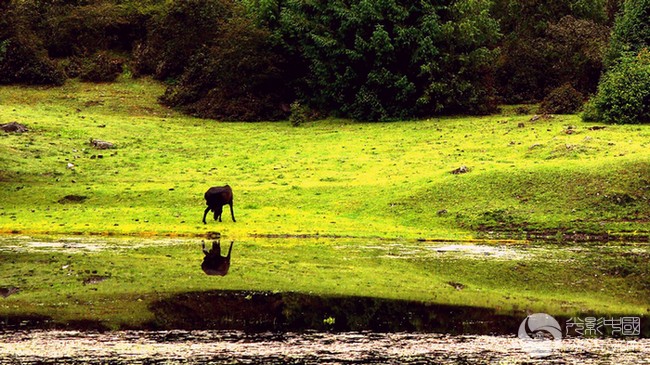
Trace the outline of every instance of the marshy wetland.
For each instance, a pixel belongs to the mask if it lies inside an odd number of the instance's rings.
[[[533,363],[642,364],[649,356],[648,302],[640,296],[648,289],[635,279],[648,273],[623,271],[643,269],[624,258],[631,253],[642,256],[650,254],[648,244],[618,243],[567,244],[559,251],[556,244],[505,241],[479,243],[365,239],[252,239],[234,243],[230,272],[224,277],[207,276],[201,269],[201,239],[147,239],[137,238],[4,236],[0,241],[0,255],[3,259],[2,282],[15,290],[1,300],[0,362],[7,363],[243,363],[296,363],[519,364]],[[608,317],[634,316],[642,319],[639,336],[573,336],[562,340],[551,356],[542,360],[531,357],[516,335],[521,321],[531,312],[551,312],[561,324],[571,317]],[[512,277],[505,287],[504,277]]]
[[[258,330],[336,329],[340,331],[355,330],[452,330],[452,326],[435,328],[443,318],[429,318],[427,305],[460,313],[457,318],[446,317],[454,326],[467,320],[484,321],[485,317],[502,315],[520,318],[531,312],[543,312],[566,317],[581,314],[648,316],[647,285],[649,247],[644,243],[588,244],[558,246],[540,243],[492,242],[488,244],[348,239],[251,239],[234,242],[230,270],[225,277],[207,276],[201,268],[203,256],[201,239],[86,238],[82,237],[51,239],[23,236],[4,236],[0,242],[3,271],[0,278],[8,295],[0,302],[5,326],[19,325],[22,315],[29,314],[41,326],[62,327],[79,325],[94,329],[158,328],[163,329],[247,329],[256,323],[237,322],[254,314],[260,316]],[[398,320],[384,328],[373,322],[387,319],[374,318],[390,308]],[[411,323],[400,316],[400,312],[416,312],[417,303],[429,303],[420,307],[421,316],[415,316]],[[364,311],[360,313],[337,312],[334,307],[353,308],[356,300]],[[230,308],[241,308],[244,314],[230,313]],[[311,313],[313,318],[306,319],[305,313]]]

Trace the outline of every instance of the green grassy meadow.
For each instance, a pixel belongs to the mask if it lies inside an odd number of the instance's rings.
[[[216,289],[307,292],[322,295],[360,295],[492,308],[506,311],[531,310],[562,314],[594,312],[647,315],[649,287],[648,244],[585,244],[585,252],[576,257],[561,239],[533,262],[422,255],[389,257],[394,242],[422,248],[432,241],[477,241],[496,246],[530,247],[525,234],[532,232],[559,238],[562,234],[613,235],[642,241],[650,232],[650,126],[610,125],[596,130],[573,114],[531,121],[532,115],[517,115],[511,107],[498,116],[456,117],[386,123],[366,123],[335,119],[319,120],[294,128],[287,122],[229,123],[191,118],[160,106],[155,100],[165,87],[148,79],[124,79],[112,84],[89,84],[72,81],[59,88],[0,86],[0,123],[23,122],[30,130],[23,134],[0,133],[0,232],[9,238],[26,236],[73,237],[90,240],[113,235],[118,242],[96,252],[0,250],[0,287],[18,287],[22,291],[0,300],[0,314],[5,316],[29,313],[48,315],[60,321],[92,319],[108,322],[110,327],[135,326],[151,319],[147,304],[175,293]],[[226,242],[235,241],[237,262],[228,276],[217,280],[200,272],[200,237],[219,231]],[[203,194],[208,187],[228,183],[234,188],[236,224],[225,208],[222,222],[201,223],[204,206]],[[137,241],[165,237],[188,239],[186,243],[137,246]],[[114,142],[116,149],[96,150],[88,142],[92,138]],[[96,273],[106,280],[89,286],[83,281]],[[462,175],[450,173],[463,165],[470,170]],[[359,242],[370,242],[374,249],[358,249]],[[461,282],[466,288],[457,291],[449,282]],[[494,240],[503,237],[522,240]]]
[[[0,223],[3,232],[74,234],[82,233],[198,235],[215,230],[237,239],[251,234],[376,236],[395,238],[471,238],[480,227],[514,231],[529,229],[572,229],[601,232],[648,232],[649,200],[650,185],[650,128],[643,126],[610,126],[593,132],[575,116],[557,116],[553,119],[529,122],[531,116],[501,115],[482,117],[457,117],[393,123],[362,123],[343,120],[323,120],[296,129],[287,123],[226,123],[184,117],[155,103],[163,88],[154,82],[126,80],[115,84],[86,84],[71,82],[61,89],[0,87],[0,120],[24,122],[32,131],[22,135],[1,134],[0,141],[2,176]],[[229,183],[235,191],[235,215],[241,222],[203,225],[200,221],[204,207],[203,194],[208,187]],[[116,143],[115,150],[95,150],[87,143],[92,137]],[[58,203],[68,194],[86,197],[83,203]],[[463,165],[471,172],[457,176],[449,172]]]

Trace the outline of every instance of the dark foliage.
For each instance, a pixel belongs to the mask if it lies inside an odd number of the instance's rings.
[[[79,78],[84,81],[97,82],[111,82],[116,80],[123,70],[124,58],[116,57],[105,51],[100,51],[91,58],[85,60],[80,69]]]
[[[501,29],[505,36],[501,49],[496,82],[500,97],[507,103],[535,102],[540,100],[553,89],[568,82],[584,93],[594,92],[602,67],[602,59],[609,32],[607,25],[609,19],[607,11],[613,0],[569,0],[526,0],[495,0],[492,11],[501,24]]]
[[[190,58],[202,47],[218,36],[223,25],[232,15],[235,0],[189,0],[185,1],[172,1],[149,21],[146,40],[138,44],[134,52],[135,59],[134,70],[137,74],[153,74],[155,78],[162,80],[179,77],[183,73]]]
[[[572,85],[567,83],[553,90],[550,94],[545,97],[540,106],[539,112],[547,114],[570,114],[579,111],[583,104],[584,100],[584,95],[575,89]]]
[[[647,48],[650,44],[650,0],[626,0],[623,5],[622,11],[616,19],[607,59],[608,68],[600,82],[597,93],[589,102],[583,115],[583,120],[631,124],[650,123],[650,52]]]
[[[499,95],[507,103],[527,103],[539,101],[556,82],[553,77],[552,69],[553,65],[546,60],[547,51],[546,44],[543,39],[537,38],[522,42],[516,38],[505,41],[502,45],[500,57],[498,63],[498,69],[496,73],[496,83]]]
[[[124,5],[118,1],[98,0],[74,1],[47,1],[29,0],[22,3],[21,10],[32,22],[32,27],[37,35],[42,39],[50,57],[61,58],[75,56],[91,56],[101,50],[110,50],[124,52],[130,52],[135,41],[144,37],[146,16],[135,8]]]
[[[39,38],[35,36],[29,27],[26,19],[22,18],[14,3],[7,1],[1,1],[0,6],[0,51],[0,84],[16,83],[33,84],[46,84],[61,85],[65,80],[65,75],[48,57]]]
[[[0,83],[62,84],[67,76],[101,82],[115,80],[126,64],[136,75],[151,75],[170,84],[161,101],[197,116],[233,120],[254,120],[287,118],[290,104],[295,101],[309,110],[365,120],[388,120],[456,113],[487,113],[494,110],[496,102],[536,102],[545,98],[544,106],[568,111],[569,101],[595,92],[604,64],[614,68],[626,51],[635,55],[650,43],[650,0],[444,0],[432,2],[415,0],[370,1],[362,0],[157,0],[0,0]],[[606,103],[602,98],[590,108],[602,117]],[[609,28],[619,12],[608,52]],[[629,59],[615,72],[631,72]]]
[[[178,107],[196,116],[224,120],[234,120],[251,121],[276,119],[286,116],[280,106],[284,96],[285,90],[279,69],[281,58],[272,52],[269,40],[269,32],[257,27],[231,4],[230,19],[222,19],[218,32],[211,38],[205,39],[202,47],[194,52],[192,56],[184,63],[183,71],[175,85],[169,87],[161,99],[164,104]]]
[[[607,56],[607,65],[611,66],[626,52],[636,53],[640,51],[644,48],[650,47],[650,0],[625,0],[623,6],[622,13],[617,17],[613,31],[609,50]]]
[[[608,24],[614,24],[615,19],[617,15],[621,9],[623,5],[624,0],[606,0],[605,10],[607,18]]]
[[[493,107],[492,68],[495,55],[493,48],[498,37],[498,25],[488,14],[485,2],[461,0],[431,3],[412,0],[381,2],[339,0],[331,2],[309,1],[275,2],[276,6],[271,6],[269,1],[260,2],[261,22],[275,27],[275,39],[279,40],[295,64],[307,66],[295,68],[305,72],[295,86],[301,101],[316,110],[364,120],[380,120],[428,116],[443,113],[480,113],[489,111]]]
[[[590,94],[596,91],[599,78],[603,68],[603,58],[609,39],[609,28],[591,20],[579,19],[569,15],[564,17],[554,24],[550,24],[546,31],[549,56],[548,60],[553,64],[552,72],[557,83],[571,83],[580,93]]]
[[[23,36],[18,37],[14,37],[0,41],[0,84],[21,83],[27,84],[50,85],[62,85],[65,81],[65,75],[47,56],[45,51],[37,48],[27,39]]]
[[[303,105],[296,101],[290,105],[290,110],[289,121],[292,126],[298,127],[309,121],[311,119],[310,112],[309,108]]]
[[[64,72],[67,78],[75,78],[79,77],[81,73],[85,63],[89,63],[90,61],[83,57],[74,56],[63,59],[58,60],[58,65]]]

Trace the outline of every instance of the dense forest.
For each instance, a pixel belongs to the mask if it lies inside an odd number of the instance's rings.
[[[124,74],[134,77],[149,76],[167,83],[166,91],[159,101],[198,117],[249,121],[291,118],[294,123],[318,116],[332,115],[363,120],[384,120],[427,117],[444,114],[485,114],[495,111],[498,104],[539,103],[543,113],[572,113],[584,109],[584,119],[634,123],[650,122],[650,55],[646,48],[650,42],[650,0],[448,0],[430,1],[408,0],[186,0],[66,0],[1,0],[0,9],[0,84],[31,84],[60,85],[71,77],[93,82],[109,82]]]

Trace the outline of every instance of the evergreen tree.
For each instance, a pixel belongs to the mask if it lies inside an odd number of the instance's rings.
[[[607,55],[607,65],[610,66],[625,53],[628,52],[635,54],[650,45],[650,0],[626,0],[623,5],[623,11],[616,19],[614,28],[612,34],[609,51]]]

